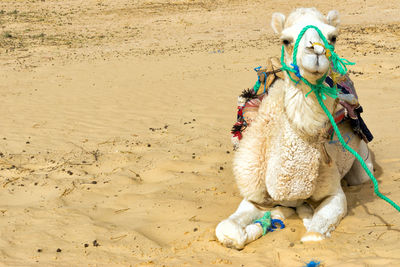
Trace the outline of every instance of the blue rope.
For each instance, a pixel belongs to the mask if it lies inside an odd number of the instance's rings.
[[[319,267],[321,263],[320,261],[312,260],[308,263],[305,263],[307,264],[303,267]]]
[[[301,77],[300,71],[298,65],[296,65],[292,63],[290,65],[293,67],[294,73],[297,77],[301,79],[302,75]]]
[[[271,219],[271,225],[269,229],[268,227],[268,231],[272,232],[276,230],[274,229],[278,229],[277,228],[276,224],[279,224],[280,226],[279,230],[280,229],[284,229],[285,228],[285,224],[283,223],[284,222],[278,219]]]
[[[258,75],[258,79],[253,87],[254,92],[257,94],[258,91],[261,84],[260,77],[260,75]],[[265,75],[264,78],[264,93],[266,93],[266,88],[267,90],[266,86],[267,74],[266,72],[261,72]],[[259,67],[254,68],[254,71],[258,72],[261,68],[261,66],[257,66]]]

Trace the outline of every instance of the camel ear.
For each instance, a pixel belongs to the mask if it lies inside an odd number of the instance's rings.
[[[327,16],[328,24],[330,24],[330,25],[335,27],[339,26],[340,22],[339,13],[337,10],[333,10],[329,11],[329,12]]]
[[[275,33],[279,34],[283,31],[284,27],[285,19],[285,15],[284,15],[281,13],[273,13],[272,16],[271,24],[272,28],[273,29]]]

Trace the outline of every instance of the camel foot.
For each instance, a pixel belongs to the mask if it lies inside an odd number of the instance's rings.
[[[228,219],[219,223],[216,229],[216,235],[219,241],[225,246],[230,248],[234,248],[239,250],[244,248],[246,242],[247,236],[245,230],[238,224],[235,221]]]

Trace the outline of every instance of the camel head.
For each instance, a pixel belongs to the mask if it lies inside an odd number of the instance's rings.
[[[329,44],[334,45],[338,34],[337,27],[340,23],[338,11],[334,10],[330,11],[325,18],[319,11],[314,8],[299,8],[290,14],[287,19],[282,13],[274,13],[272,16],[271,26],[276,33],[280,35],[280,38],[285,49],[285,63],[290,66],[293,60],[293,51],[295,43],[300,33],[306,25],[313,25],[319,28]],[[300,75],[310,82],[314,84],[327,73],[330,67],[330,63],[326,55],[326,51],[323,40],[315,29],[309,28],[304,34],[298,46],[297,56],[296,57]]]

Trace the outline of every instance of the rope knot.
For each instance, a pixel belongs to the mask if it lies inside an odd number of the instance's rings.
[[[297,78],[298,76],[299,80],[295,82],[296,85],[300,82],[302,77],[300,73],[300,71],[298,65],[296,65],[292,63],[291,64],[292,68],[293,66],[293,71]]]
[[[271,212],[269,211],[265,213],[263,217],[259,219],[254,221],[253,223],[259,223],[263,230],[263,235],[265,235],[268,231],[268,230],[271,226]]]
[[[277,219],[271,219],[271,213],[269,210],[267,213],[266,211],[263,217],[259,219],[254,221],[253,223],[258,224],[262,227],[263,231],[263,235],[265,235],[268,231],[270,232],[274,232],[277,227],[276,225],[279,224],[281,230],[285,228],[285,225],[281,220]]]
[[[296,65],[292,63],[291,64],[292,68],[293,66],[294,74],[299,78],[301,78],[302,77],[300,73],[300,71],[298,65]]]

